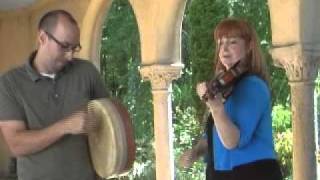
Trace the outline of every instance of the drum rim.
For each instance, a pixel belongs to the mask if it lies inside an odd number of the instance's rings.
[[[117,135],[110,138],[114,143],[115,149],[121,152],[113,152],[121,155],[119,156],[113,155],[111,162],[106,162],[106,165],[102,167],[99,167],[96,160],[92,160],[93,165],[95,170],[98,175],[104,178],[108,178],[120,175],[127,172],[132,166],[135,159],[135,154],[136,146],[134,140],[132,124],[130,122],[130,118],[129,114],[125,108],[118,102],[107,98],[102,98],[104,99],[99,99],[90,101],[88,108],[90,105],[94,105],[99,108],[100,113],[102,113],[106,116],[114,116],[108,120],[111,122],[103,122],[108,123],[113,126],[111,127],[118,126],[115,128],[121,129],[121,132],[125,132],[129,134],[118,133],[121,135]],[[94,138],[94,133],[92,134],[89,133],[88,137],[89,141],[90,151],[92,151],[93,146],[90,139]],[[94,154],[96,153],[91,152],[92,159],[100,159]],[[115,120],[121,118],[125,122],[121,122],[123,123],[114,122]],[[109,113],[111,112],[119,112],[117,113]],[[90,111],[89,107],[87,111]],[[106,121],[105,118],[102,120]],[[115,132],[112,133],[115,135]]]

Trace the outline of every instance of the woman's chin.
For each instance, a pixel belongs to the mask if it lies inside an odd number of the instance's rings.
[[[224,64],[225,69],[228,70],[233,66],[230,64]]]

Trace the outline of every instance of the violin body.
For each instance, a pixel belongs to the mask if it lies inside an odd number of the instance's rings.
[[[209,99],[213,99],[215,98],[217,94],[221,93],[223,98],[225,99],[231,94],[232,90],[233,87],[235,83],[243,74],[247,72],[247,69],[240,61],[232,67],[230,69],[219,74],[213,79],[207,82],[206,81],[207,90],[202,99],[206,101]]]

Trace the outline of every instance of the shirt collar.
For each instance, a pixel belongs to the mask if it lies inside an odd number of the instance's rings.
[[[41,76],[33,67],[33,62],[35,57],[37,53],[37,51],[33,51],[35,52],[32,52],[28,59],[26,64],[25,66],[27,73],[32,80],[32,81],[36,82],[37,81],[41,78]]]
[[[37,50],[33,51],[35,52],[32,52],[28,59],[26,65],[25,63],[25,67],[29,76],[32,80],[32,81],[36,82],[45,76],[40,75],[34,68],[33,65],[35,57],[37,53]],[[69,70],[73,63],[73,61],[71,61],[67,64],[66,64],[64,68],[56,74],[55,79],[59,78]]]

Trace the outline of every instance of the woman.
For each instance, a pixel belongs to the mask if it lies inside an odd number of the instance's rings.
[[[207,179],[222,180],[280,180],[282,177],[279,166],[276,160],[272,135],[271,104],[271,97],[268,85],[268,75],[264,61],[262,56],[254,29],[244,20],[228,18],[220,22],[217,26],[214,32],[214,37],[216,45],[215,70],[216,77],[222,72],[227,72],[231,69],[241,64],[241,68],[245,69],[245,73],[238,77],[229,89],[231,93],[218,93],[209,96],[208,83],[202,82],[197,85],[197,93],[200,98],[204,100],[212,116],[211,121],[213,125],[207,130],[212,131],[212,136],[207,135],[207,141],[202,139],[194,148],[185,152],[181,157],[180,162],[182,166],[188,167],[204,153],[206,148],[213,151],[213,156],[208,161],[214,170],[207,174]]]

